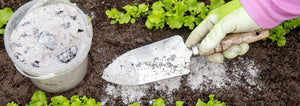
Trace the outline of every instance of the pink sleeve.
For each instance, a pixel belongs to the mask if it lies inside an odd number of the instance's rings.
[[[256,23],[262,28],[266,29],[270,29],[276,26],[286,20],[298,17],[299,15],[300,17],[300,0],[240,0],[241,3],[244,8]]]

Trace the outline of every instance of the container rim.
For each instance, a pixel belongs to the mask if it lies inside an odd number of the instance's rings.
[[[21,67],[27,73],[32,75],[37,76],[45,75],[51,73],[65,73],[72,70],[82,63],[87,56],[91,47],[91,44],[93,35],[93,31],[91,22],[86,18],[86,16],[81,9],[80,9],[75,5],[65,0],[33,0],[26,3],[15,11],[15,12],[11,17],[6,26],[4,36],[4,44],[8,55],[13,62],[15,64]],[[66,64],[59,65],[55,67],[43,68],[32,68],[32,67],[21,62],[14,57],[9,43],[11,34],[13,30],[9,31],[7,30],[10,29],[15,29],[16,27],[22,19],[21,17],[25,16],[26,14],[32,10],[43,6],[55,4],[59,4],[57,3],[63,3],[69,5],[73,7],[79,12],[80,16],[85,18],[83,18],[86,23],[86,27],[87,31],[85,31],[87,35],[85,40],[84,38],[82,42],[86,43],[85,44],[84,47],[83,52],[78,54],[73,60]]]

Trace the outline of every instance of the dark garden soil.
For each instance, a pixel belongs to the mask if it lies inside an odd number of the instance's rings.
[[[300,41],[298,33],[300,29],[299,28],[286,35],[287,43],[285,47],[278,47],[274,42],[273,44],[270,40],[257,42],[250,45],[251,47],[248,53],[240,57],[254,60],[256,66],[260,71],[256,79],[264,86],[259,89],[254,89],[253,93],[248,90],[249,87],[256,87],[250,84],[233,87],[229,89],[222,89],[203,91],[192,90],[190,87],[184,84],[186,76],[183,76],[182,84],[179,89],[173,92],[174,100],[182,100],[188,105],[194,105],[198,98],[208,102],[208,94],[215,94],[217,99],[224,102],[229,105],[251,105],[255,106],[262,105],[276,105],[299,106],[300,102]],[[97,102],[100,101],[101,96],[106,96],[105,90],[103,88],[110,82],[107,82],[101,78],[103,69],[111,63],[113,59],[125,52],[138,47],[166,38],[175,35],[181,35],[186,39],[191,31],[187,28],[183,28],[179,30],[173,30],[166,28],[156,31],[147,29],[144,25],[146,18],[139,18],[135,24],[115,25],[111,25],[109,20],[105,14],[105,10],[116,8],[120,10],[123,5],[137,2],[140,3],[147,1],[133,0],[71,0],[71,2],[76,3],[78,7],[82,9],[86,14],[92,17],[93,31],[94,31],[92,49],[91,47],[89,55],[88,72],[84,79],[78,86],[71,90],[66,92],[56,94],[50,93],[46,93],[48,99],[53,96],[59,95],[63,95],[69,98],[73,95],[86,96],[95,98]],[[0,105],[3,106],[12,101],[23,105],[29,102],[32,95],[35,91],[39,90],[30,80],[30,79],[21,75],[16,69],[7,54],[4,46],[3,35],[0,35]],[[29,0],[0,0],[0,8],[9,7],[13,8],[14,11]],[[231,60],[226,60],[225,64],[228,69],[227,74],[230,75],[233,71],[234,65],[243,68],[246,64],[240,62],[239,57]],[[160,97],[164,97],[164,92],[161,91],[149,90],[148,94],[154,94],[156,95],[151,97],[147,96],[141,98],[142,103],[146,104],[151,100]],[[106,104],[124,105],[120,97],[115,98],[111,98]],[[247,77],[245,74],[244,78],[236,79],[246,83]],[[154,2],[154,0],[150,0],[149,2]],[[173,103],[167,103],[168,104],[175,104]]]

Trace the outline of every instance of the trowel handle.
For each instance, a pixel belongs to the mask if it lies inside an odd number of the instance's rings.
[[[263,30],[262,29],[258,30],[249,32],[239,33],[235,33],[226,35],[226,37],[212,50],[206,53],[201,53],[203,52],[198,51],[200,56],[203,56],[215,53],[221,52],[230,48],[231,46],[243,43],[252,43],[263,39],[268,37],[269,35],[269,31],[267,30]],[[200,44],[198,44],[196,45],[197,49],[200,47]]]

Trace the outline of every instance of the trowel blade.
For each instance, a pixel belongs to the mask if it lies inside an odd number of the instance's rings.
[[[190,66],[189,66],[191,55],[192,57],[192,51],[185,46],[182,36],[176,35],[171,37],[134,49],[123,54],[117,58],[104,70],[102,78],[110,82],[123,85],[139,85],[148,83],[177,76],[188,74],[190,71]]]

